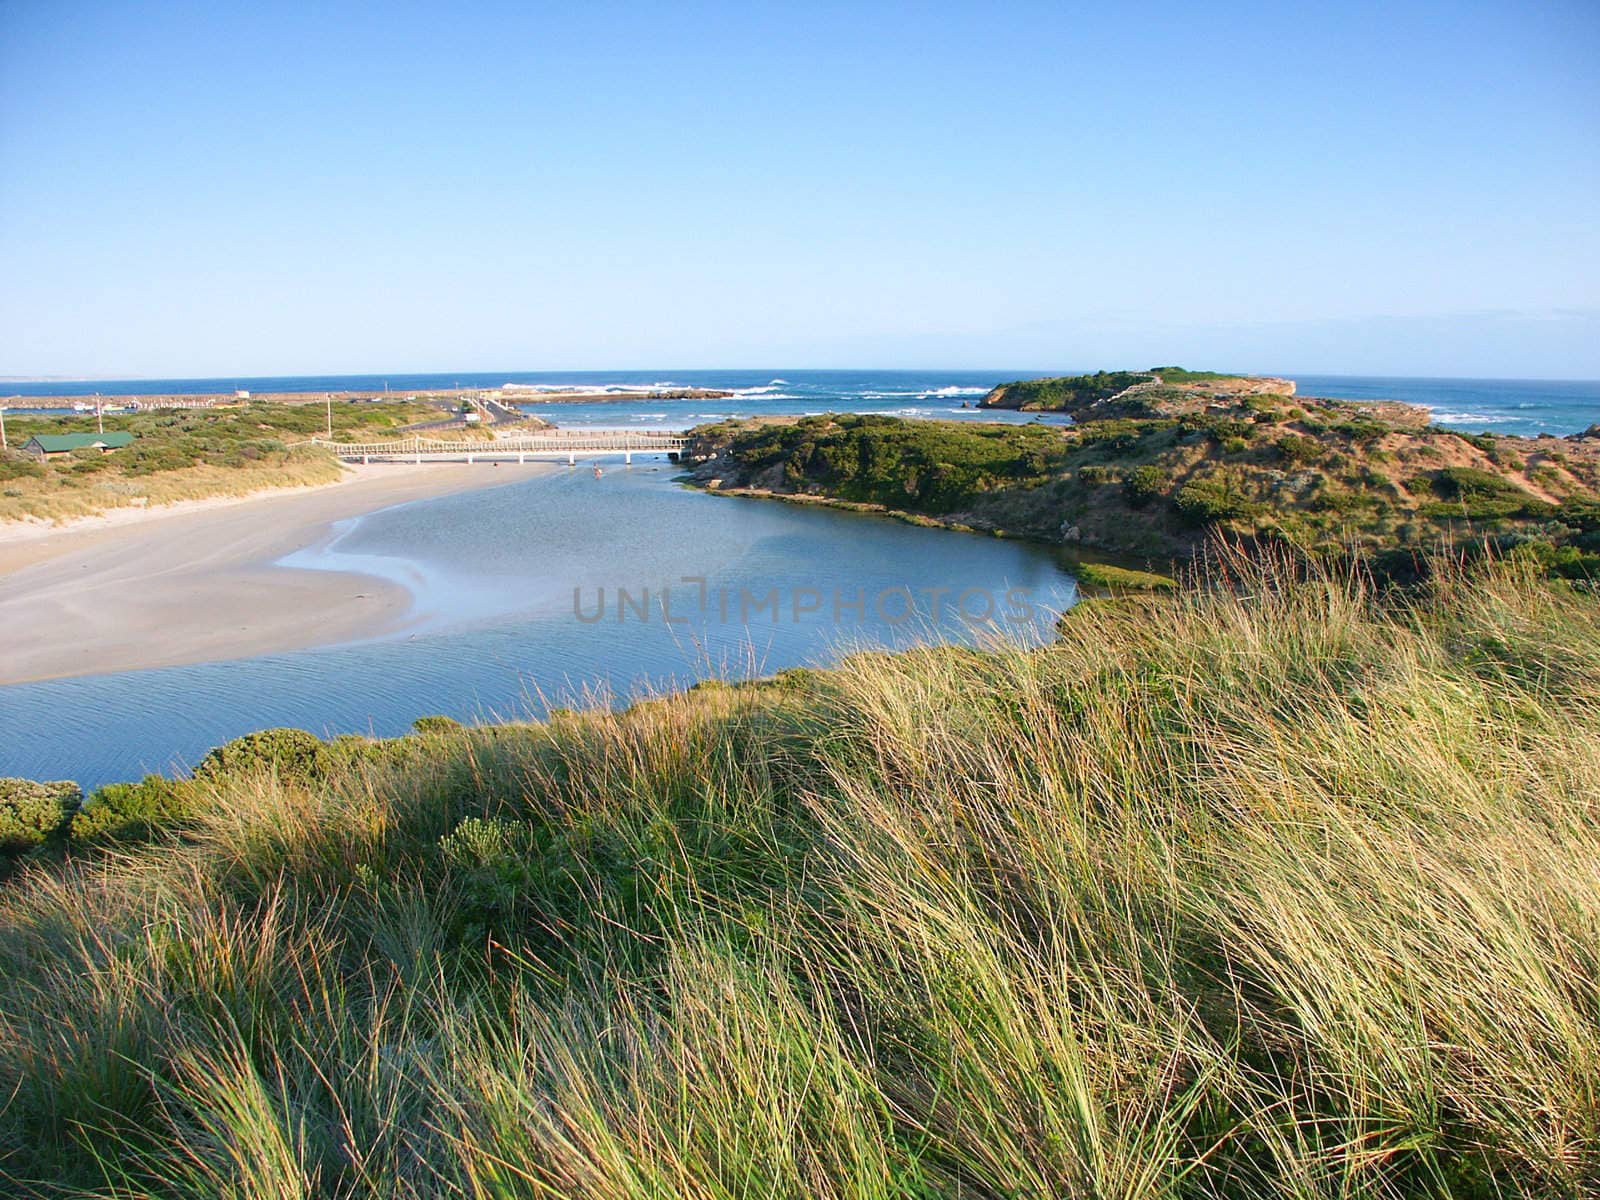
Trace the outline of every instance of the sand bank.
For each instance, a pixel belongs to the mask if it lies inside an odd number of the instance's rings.
[[[345,479],[330,485],[183,503],[160,508],[119,510],[56,527],[11,525],[0,529],[0,684],[242,657],[393,632],[405,626],[411,595],[398,584],[364,575],[274,567],[275,560],[330,536],[330,524],[404,501],[521,480],[554,469],[547,465],[386,464],[350,469]]]

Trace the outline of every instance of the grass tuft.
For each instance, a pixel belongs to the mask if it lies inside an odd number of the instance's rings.
[[[182,822],[135,841],[28,860],[0,892],[0,1168],[19,1191],[106,1196],[1583,1196],[1600,1187],[1600,602],[1517,563],[1435,571],[1419,591],[1377,594],[1360,575],[1223,554],[1203,584],[1083,606],[1048,648],[860,654],[836,670],[491,728],[428,722],[386,754],[332,754],[299,774],[242,755],[194,784]]]

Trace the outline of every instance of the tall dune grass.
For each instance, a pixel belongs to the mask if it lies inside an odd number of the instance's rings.
[[[1438,577],[1427,596],[1380,600],[1356,577],[1304,577],[1290,567],[1229,562],[1216,580],[1169,599],[1089,603],[1067,617],[1061,641],[1038,651],[945,649],[853,657],[841,669],[520,725],[428,734],[402,768],[352,768],[325,785],[261,776],[224,780],[206,813],[157,843],[29,870],[0,899],[0,1168],[24,1191],[112,1196],[833,1197],[1600,1195],[1600,602],[1507,570]]]

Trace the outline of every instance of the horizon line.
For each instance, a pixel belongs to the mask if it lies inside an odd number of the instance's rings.
[[[1097,370],[1149,371],[1153,368],[1117,366],[1081,370],[1020,368],[1012,366],[956,366],[945,364],[908,367],[841,365],[825,367],[724,366],[676,367],[582,367],[476,370],[308,371],[266,374],[160,375],[124,374],[64,375],[0,375],[0,385],[87,384],[101,382],[137,383],[331,379],[383,379],[387,377],[505,376],[579,374],[711,373],[720,372],[829,372],[920,373],[957,372],[971,374],[989,373],[1042,378],[1075,374],[1089,374]],[[1446,375],[1328,371],[1241,370],[1234,373],[1240,377],[1272,377],[1292,380],[1301,375],[1329,378],[1548,383],[1600,383],[1600,376]],[[1186,369],[1213,370],[1207,367]],[[674,381],[662,379],[664,385]]]

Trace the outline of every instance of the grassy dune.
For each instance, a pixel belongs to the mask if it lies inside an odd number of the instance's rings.
[[[154,837],[31,864],[0,890],[0,1162],[16,1188],[107,1195],[595,1197],[1596,1195],[1600,1180],[1600,600],[1510,569],[1436,576],[1425,594],[1379,600],[1357,580],[1222,562],[1212,582],[1169,598],[1092,601],[1067,616],[1061,641],[1044,649],[875,654],[751,687],[706,686],[616,712],[562,713],[546,724],[433,730],[373,752],[261,773],[225,763],[187,792],[187,816]]]
[[[57,522],[128,506],[159,505],[185,500],[244,495],[265,489],[327,483],[339,478],[340,466],[328,451],[310,444],[310,439],[323,434],[330,419],[338,440],[390,437],[404,423],[439,414],[427,405],[401,402],[323,405],[255,401],[195,410],[161,410],[108,414],[102,419],[106,432],[131,432],[136,438],[130,446],[104,454],[89,449],[39,464],[19,450],[32,435],[97,431],[94,416],[9,416],[7,428],[11,449],[0,453],[0,523],[30,519]]]

